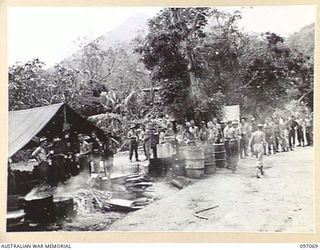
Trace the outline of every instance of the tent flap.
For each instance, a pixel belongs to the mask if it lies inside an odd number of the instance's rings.
[[[8,157],[10,157],[22,148],[35,136],[40,132],[43,128],[53,117],[64,104],[60,103],[58,104],[50,105],[48,106],[30,109],[14,111],[9,112],[9,140]]]

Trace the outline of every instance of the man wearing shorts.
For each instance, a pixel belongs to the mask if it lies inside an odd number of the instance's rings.
[[[259,178],[260,178],[260,174],[262,175],[264,174],[263,167],[263,160],[264,150],[264,146],[266,142],[265,138],[265,134],[263,131],[263,124],[258,124],[258,130],[252,133],[249,143],[249,145],[252,149],[257,158],[256,173],[256,177]]]

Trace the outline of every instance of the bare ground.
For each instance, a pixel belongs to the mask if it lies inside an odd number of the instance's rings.
[[[219,169],[216,174],[210,175],[177,192],[172,192],[168,195],[164,194],[162,199],[154,202],[143,209],[129,214],[108,226],[103,230],[116,231],[200,231],[245,232],[314,232],[314,190],[313,147],[304,148],[297,148],[291,152],[287,152],[264,157],[266,174],[261,180],[254,177],[254,171],[255,159],[251,157],[240,161],[237,172],[233,173],[226,169]],[[198,218],[193,215],[195,211],[217,205],[219,206],[216,208],[200,214],[206,216],[208,220]]]

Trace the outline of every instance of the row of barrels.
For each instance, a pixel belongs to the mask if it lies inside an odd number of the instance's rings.
[[[226,163],[226,152],[224,144],[212,144],[214,145],[198,146],[192,146],[180,147],[179,151],[180,155],[185,161],[186,176],[193,178],[201,178],[205,174],[212,174],[216,172],[216,168],[224,167]]]
[[[191,146],[179,147],[179,153],[172,157],[168,157],[155,159],[150,159],[149,174],[153,176],[166,176],[170,170],[176,175],[181,176],[185,176],[193,178],[201,178],[205,174],[212,174],[216,172],[216,168],[221,168],[225,166],[226,162],[226,152],[224,144],[212,144],[214,145],[198,146]]]

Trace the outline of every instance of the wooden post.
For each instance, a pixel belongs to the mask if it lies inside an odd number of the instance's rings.
[[[67,117],[66,106],[67,106],[65,102],[64,104],[63,111],[63,115],[64,121],[63,125],[64,139],[66,147],[66,153],[69,152],[69,148],[67,139],[66,138],[66,134],[68,133],[68,129],[69,129],[67,126]]]

